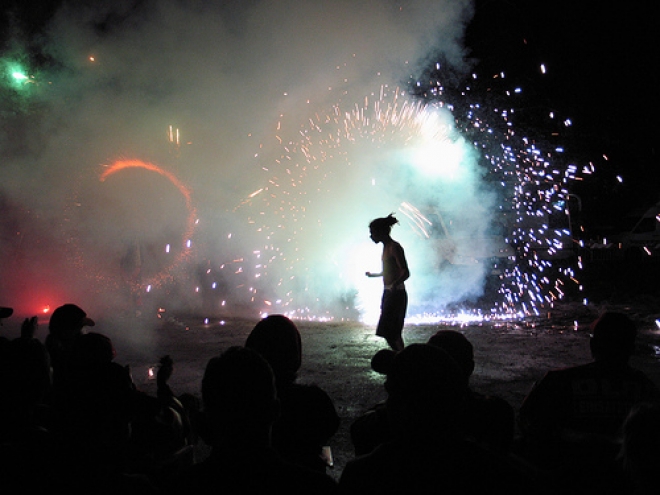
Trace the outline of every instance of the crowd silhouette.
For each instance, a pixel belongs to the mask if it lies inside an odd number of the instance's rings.
[[[660,389],[648,376],[630,365],[637,337],[637,327],[625,313],[605,312],[592,324],[589,343],[593,361],[569,368],[548,371],[531,389],[517,410],[503,398],[475,392],[469,384],[475,368],[473,344],[460,331],[440,330],[424,343],[410,343],[401,350],[383,349],[373,356],[370,367],[382,374],[387,398],[349,424],[355,455],[335,478],[329,475],[332,441],[342,422],[331,397],[320,385],[297,382],[303,358],[302,338],[295,323],[284,315],[271,315],[257,322],[242,346],[231,346],[207,362],[201,384],[201,398],[186,393],[178,395],[168,385],[174,369],[174,359],[163,355],[156,375],[157,391],[153,397],[139,389],[108,336],[96,330],[96,323],[76,304],[66,304],[53,311],[44,343],[36,338],[37,317],[24,319],[19,337],[12,339],[0,335],[0,490],[4,493],[36,493],[40,492],[157,494],[202,493],[262,494],[267,492],[304,494],[495,493],[561,493],[642,495],[655,492],[655,470],[660,460]],[[198,441],[207,444],[210,453],[201,460],[193,454]],[[12,309],[0,307],[0,318],[12,317]]]

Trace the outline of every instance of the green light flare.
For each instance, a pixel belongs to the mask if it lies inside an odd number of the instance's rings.
[[[25,87],[28,82],[32,82],[28,73],[20,63],[15,61],[5,59],[3,62],[3,68],[4,78],[9,85],[15,89],[21,89]]]

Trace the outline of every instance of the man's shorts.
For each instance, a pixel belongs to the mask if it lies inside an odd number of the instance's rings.
[[[407,309],[408,299],[407,293],[405,289],[390,289],[383,292],[381,303],[381,314],[375,335],[388,339],[397,339],[401,336]]]

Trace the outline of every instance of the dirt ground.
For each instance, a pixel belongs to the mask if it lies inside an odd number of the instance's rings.
[[[574,304],[555,310],[539,319],[501,323],[458,325],[447,324],[407,325],[404,330],[405,343],[424,342],[440,328],[451,328],[463,332],[474,345],[476,365],[471,384],[475,390],[505,398],[517,409],[535,380],[539,379],[546,370],[583,363],[590,360],[588,345],[588,325],[603,308]],[[374,335],[374,328],[357,322],[321,323],[298,321],[303,343],[303,365],[299,375],[299,382],[315,383],[324,388],[333,400],[342,421],[340,429],[331,442],[335,465],[328,473],[338,478],[346,462],[354,456],[348,429],[352,421],[376,403],[385,399],[384,377],[370,370],[370,359],[379,350],[385,347],[385,342]],[[242,345],[256,321],[241,319],[210,319],[207,324],[200,316],[164,315],[150,331],[143,324],[144,320],[128,319],[118,322],[98,322],[95,331],[104,331],[113,338],[117,349],[117,361],[131,366],[134,380],[141,389],[155,394],[155,381],[150,378],[149,371],[162,355],[169,354],[175,361],[175,371],[170,383],[177,394],[186,392],[199,395],[201,380],[207,360],[232,345]],[[655,322],[660,316],[647,307],[633,308],[625,306],[607,308],[626,311],[637,320],[641,331],[634,365],[648,372],[660,385],[660,330]],[[206,445],[198,445],[198,459],[207,454]]]

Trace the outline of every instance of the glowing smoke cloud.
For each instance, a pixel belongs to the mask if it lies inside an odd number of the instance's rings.
[[[397,211],[401,226],[396,226],[391,235],[404,245],[413,275],[410,284],[411,314],[428,311],[439,312],[447,305],[480,295],[487,266],[484,262],[486,233],[490,227],[494,196],[484,186],[473,149],[455,130],[451,113],[443,107],[413,100],[401,88],[383,89],[364,98],[360,104],[336,104],[324,113],[316,113],[295,134],[295,140],[283,139],[284,125],[276,137],[283,153],[263,165],[266,175],[262,187],[249,197],[250,220],[264,236],[260,274],[276,278],[284,295],[274,307],[279,311],[289,311],[298,316],[335,316],[352,308],[354,291],[365,321],[372,321],[377,314],[382,285],[364,277],[365,270],[380,271],[380,247],[370,246],[367,226],[374,217]],[[456,220],[451,236],[443,235],[445,245],[451,244],[451,253],[442,251],[439,239],[430,233],[443,218]]]
[[[462,60],[461,36],[472,11],[470,2],[366,2],[353,1],[296,1],[223,3],[162,1],[154,2],[96,2],[94,8],[76,1],[60,10],[48,29],[44,50],[55,62],[34,75],[28,111],[12,118],[11,130],[3,130],[2,192],[4,216],[1,252],[10,262],[3,270],[3,301],[30,314],[43,304],[54,305],[73,300],[90,309],[122,304],[122,298],[101,300],[95,280],[84,280],[71,247],[83,244],[85,259],[98,259],[103,273],[112,272],[122,252],[104,257],[105,248],[119,243],[124,223],[113,202],[91,201],[89,191],[103,190],[98,181],[101,167],[120,159],[141,160],[171,172],[190,189],[199,220],[192,243],[201,266],[206,260],[214,270],[220,257],[238,278],[257,268],[245,265],[265,243],[262,236],[233,209],[264,183],[264,166],[273,166],[254,156],[269,146],[278,122],[285,116],[290,130],[313,117],[313,113],[336,104],[338,86],[357,102],[381,86],[395,86],[417,71],[430,49],[442,51],[457,64]],[[189,271],[190,280],[177,284],[161,297],[167,304],[198,304],[208,268],[193,266]],[[140,195],[142,203],[175,204],[176,218],[186,218],[180,192],[164,179],[160,188],[153,173]],[[344,197],[341,219],[349,211],[361,211],[365,220],[386,214],[393,208],[368,197],[362,188],[355,198]],[[182,235],[179,219],[169,226],[166,215],[155,221],[168,234],[150,234],[147,243],[175,244]],[[243,283],[249,291],[251,280],[228,277],[207,281],[237,300]],[[337,238],[366,238],[366,226],[336,230]],[[281,297],[276,283],[263,289],[271,303]],[[313,289],[324,289],[323,278],[300,272],[299,276],[316,280]],[[177,145],[173,146],[170,129],[177,129]],[[124,181],[128,172],[121,172],[113,178]],[[267,278],[279,282],[281,274]],[[214,298],[201,294],[205,302]]]
[[[474,146],[507,174],[517,167],[517,180],[507,182],[506,195],[528,222],[520,221],[507,235],[530,253],[521,267],[506,268],[501,295],[510,310],[560,296],[552,266],[533,260],[534,242],[556,244],[560,236],[532,221],[542,209],[532,201],[544,187],[532,192],[520,146],[507,150],[508,133],[494,135],[486,147],[463,128],[454,130],[454,119],[445,101],[427,107],[405,96],[401,88],[432,50],[457,65],[462,61],[461,33],[472,12],[470,2],[440,2],[246,2],[229,7],[190,2],[108,2],[107,7],[64,9],[54,18],[45,50],[56,60],[55,68],[31,79],[31,110],[14,118],[12,132],[5,131],[2,196],[6,214],[0,251],[11,262],[4,271],[4,303],[33,312],[37,306],[74,300],[99,310],[130,306],[131,300],[99,290],[112,273],[137,264],[124,239],[140,232],[139,249],[154,252],[139,259],[140,266],[153,262],[152,273],[159,274],[168,249],[187,237],[192,207],[198,212],[189,265],[162,293],[149,295],[153,304],[232,312],[288,311],[301,316],[356,316],[350,305],[357,303],[362,311],[378,311],[379,281],[362,276],[366,270],[378,270],[380,249],[367,239],[368,221],[395,211],[401,223],[391,234],[405,246],[413,274],[409,286],[413,311],[440,311],[446,306],[480,296],[488,266],[475,261],[488,253],[487,239],[498,205],[491,181],[486,185]],[[98,182],[104,166],[121,159],[154,163],[192,191],[189,205],[173,181],[145,170],[142,177],[123,171],[113,175],[119,186]],[[522,151],[536,157],[546,185],[555,185],[552,161],[536,150]],[[77,271],[93,261],[103,275],[87,277]],[[548,191],[541,202],[555,208]],[[563,184],[555,197],[568,199]],[[503,150],[511,157],[492,158]]]

